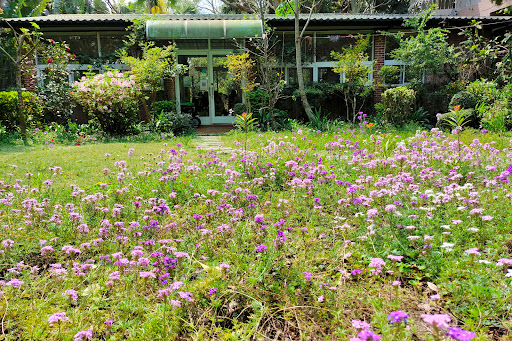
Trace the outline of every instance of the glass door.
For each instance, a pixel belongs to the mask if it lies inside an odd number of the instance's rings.
[[[242,103],[242,92],[239,86],[234,81],[230,79],[226,65],[227,58],[225,54],[223,55],[211,55],[211,77],[212,81],[211,86],[211,99],[213,103],[210,109],[214,111],[212,116],[214,124],[230,124],[234,122],[235,116],[233,110],[237,103]]]
[[[210,88],[208,80],[208,56],[206,53],[203,55],[178,55],[178,63],[188,66],[188,70],[183,74],[179,76],[179,85],[176,89],[176,94],[178,110],[189,113],[200,118],[202,124],[209,125],[213,124],[210,115]]]
[[[202,124],[206,125],[217,124],[232,124],[235,120],[235,115],[233,111],[237,103],[243,103],[243,98],[241,88],[229,77],[227,68],[225,65],[229,51],[220,51],[188,54],[188,50],[186,54],[178,55],[178,63],[188,66],[188,70],[183,74],[177,77],[176,97],[178,110],[182,112],[187,112],[199,117]]]

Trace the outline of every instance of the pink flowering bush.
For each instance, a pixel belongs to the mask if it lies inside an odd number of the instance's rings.
[[[97,74],[89,73],[80,80],[74,83],[72,95],[73,99],[85,109],[93,119],[97,120],[104,131],[111,134],[126,134],[130,128],[137,120],[138,103],[140,95],[135,86],[135,81],[133,76],[129,77],[116,70],[108,70],[102,74]]]

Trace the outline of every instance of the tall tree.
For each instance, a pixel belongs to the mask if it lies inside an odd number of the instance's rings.
[[[300,5],[298,0],[294,0],[292,5],[290,2],[283,2],[278,8],[276,12],[277,16],[287,16],[293,14],[294,16],[294,34],[296,61],[297,76],[299,89],[299,92],[305,113],[310,121],[316,124],[317,119],[316,118],[309,103],[305,90],[304,81],[301,48],[304,34],[310,22],[313,12],[320,2],[320,1],[313,0],[312,4],[308,7],[304,5]],[[301,30],[300,25],[300,18],[301,6],[309,10],[307,19]]]
[[[7,49],[0,45],[0,51],[11,61],[15,68],[15,73],[16,85],[18,96],[18,113],[20,130],[22,138],[26,143],[26,120],[23,99],[23,88],[22,75],[27,72],[26,67],[28,61],[34,58],[33,54],[38,47],[40,42],[40,32],[38,32],[39,27],[36,23],[31,23],[33,27],[33,31],[26,28],[20,28],[19,31],[15,29],[8,23],[7,23],[10,27],[10,32],[14,49],[12,53]]]

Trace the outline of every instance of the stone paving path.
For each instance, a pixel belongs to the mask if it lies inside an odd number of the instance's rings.
[[[197,149],[210,151],[208,150],[213,150],[217,152],[224,153],[230,153],[234,150],[233,149],[229,147],[225,147],[222,142],[220,136],[198,136],[194,141]]]

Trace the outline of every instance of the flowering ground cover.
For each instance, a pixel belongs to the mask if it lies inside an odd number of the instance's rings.
[[[316,132],[305,128],[286,133],[249,134],[247,146],[241,134],[223,138],[227,152],[203,150],[180,140],[143,144],[105,144],[55,148],[0,156],[1,334],[6,339],[57,340],[155,340],[160,339],[285,340],[508,340],[512,335],[510,276],[512,272],[511,194],[512,154],[510,137],[466,131],[455,137],[436,130],[401,136],[360,131]]]

